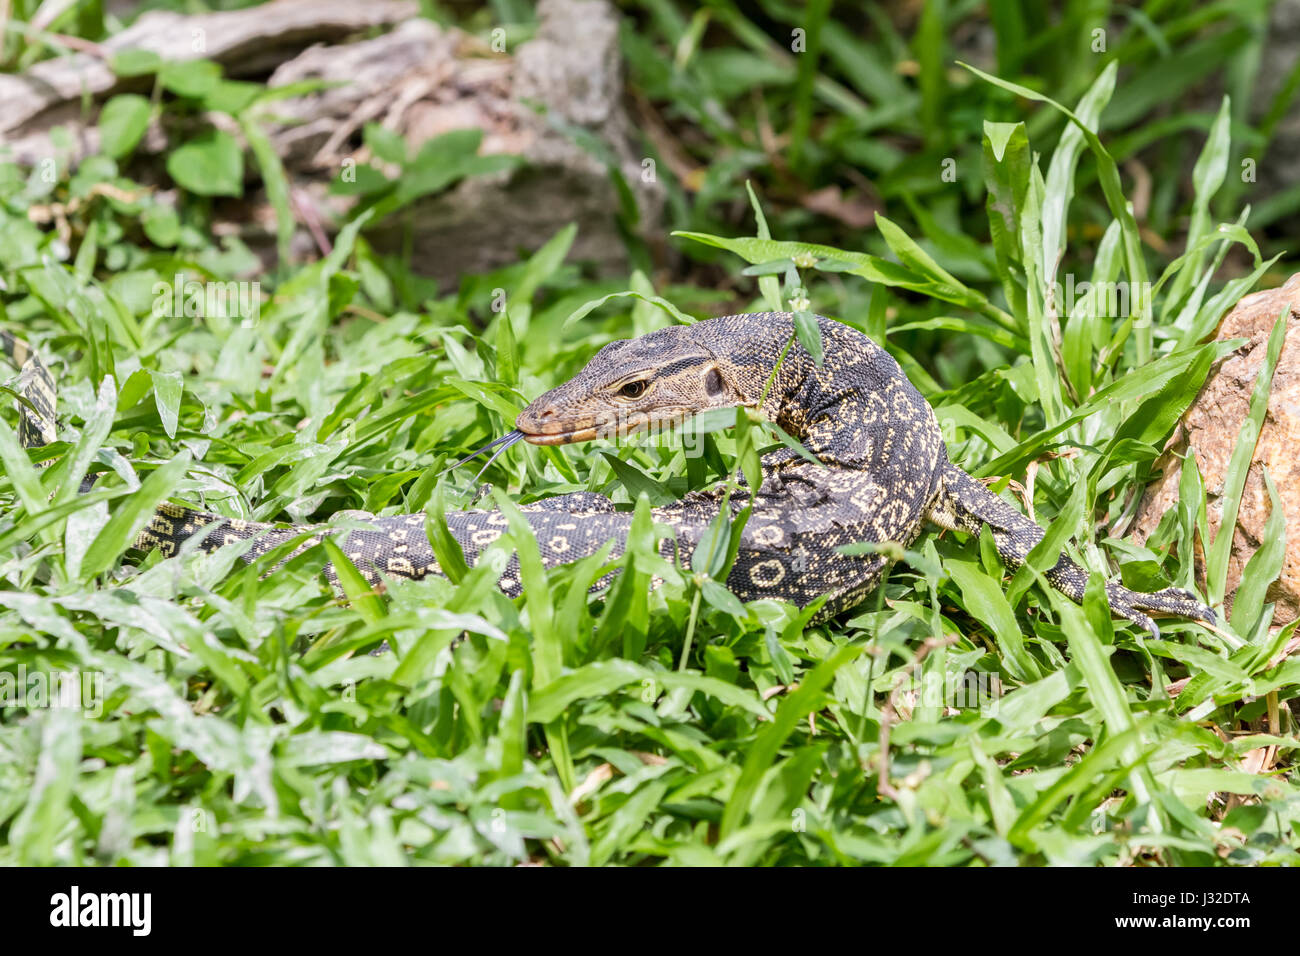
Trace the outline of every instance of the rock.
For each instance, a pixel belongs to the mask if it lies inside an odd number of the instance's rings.
[[[401,169],[375,160],[361,141],[366,123],[376,123],[405,139],[412,157],[427,140],[454,130],[481,129],[480,154],[519,156],[522,162],[511,170],[466,178],[367,227],[365,236],[378,251],[409,255],[412,270],[453,288],[464,274],[490,271],[535,250],[572,222],[579,228],[569,256],[604,274],[626,274],[628,267],[621,215],[630,210],[642,235],[654,235],[665,196],[662,184],[642,177],[642,154],[635,145],[635,128],[624,107],[618,12],[605,0],[541,0],[536,36],[512,50],[417,16],[418,5],[408,0],[276,0],[247,10],[188,16],[163,12],[146,13],[136,24],[85,52],[37,63],[20,75],[0,75],[0,153],[29,165],[55,153],[50,130],[62,125],[75,148],[65,157],[74,164],[98,148],[97,116],[83,109],[83,93],[98,101],[149,82],[114,76],[104,57],[125,49],[151,50],[171,60],[206,56],[222,64],[228,76],[266,81],[270,88],[318,81],[321,89],[271,103],[258,118],[286,171],[297,228],[288,246],[293,258],[318,256],[351,213],[356,198],[330,192],[346,164],[373,163],[394,177]],[[241,238],[269,271],[277,261],[277,215],[250,159],[246,196],[214,203],[213,234]],[[155,121],[125,172],[161,195],[171,186],[161,159],[176,141]],[[205,118],[241,139],[244,133],[227,116],[210,112]],[[633,202],[623,201],[610,171],[620,172]],[[203,53],[193,49],[192,36],[205,37]]]
[[[409,0],[371,0],[363,5],[350,0],[276,0],[251,9],[184,15],[164,10],[143,13],[135,23],[98,44],[76,40],[74,53],[37,62],[19,74],[0,74],[0,147],[11,159],[29,166],[51,155],[64,155],[67,150],[55,148],[50,138],[50,129],[61,125],[72,131],[73,152],[66,157],[76,162],[98,149],[98,126],[84,124],[84,97],[103,98],[132,89],[148,94],[151,81],[115,75],[109,58],[126,50],[149,51],[172,63],[203,58],[220,63],[229,77],[256,77],[313,42],[336,41],[365,30],[386,27],[417,15],[419,5]]]
[[[1275,99],[1284,87],[1300,53],[1300,0],[1273,0],[1267,11],[1268,19],[1261,36],[1260,60],[1249,102],[1249,117],[1252,124],[1260,124],[1273,107]],[[1258,178],[1258,186],[1244,194],[1252,204],[1277,195],[1300,184],[1300,112],[1291,105],[1276,122],[1263,155],[1247,150],[1241,158],[1255,160],[1253,171]],[[1283,238],[1293,234],[1300,221],[1300,215],[1293,211],[1271,226],[1276,235]]]
[[[1228,601],[1235,591],[1247,562],[1260,544],[1271,508],[1261,469],[1266,467],[1284,506],[1287,530],[1287,549],[1281,578],[1267,591],[1266,600],[1276,602],[1274,624],[1285,624],[1300,616],[1300,433],[1300,275],[1295,274],[1280,288],[1259,292],[1243,298],[1223,320],[1216,336],[1221,340],[1240,338],[1249,340],[1219,364],[1181,420],[1159,464],[1165,469],[1162,478],[1147,489],[1138,511],[1134,529],[1135,537],[1142,542],[1154,531],[1162,515],[1178,500],[1181,457],[1192,447],[1207,492],[1207,521],[1211,536],[1217,535],[1222,519],[1222,494],[1229,462],[1248,411],[1250,398],[1265,359],[1267,339],[1282,309],[1289,308],[1287,340],[1273,378],[1268,410],[1257,444],[1238,513],[1227,577]],[[1197,578],[1205,580],[1203,542],[1196,542]]]
[[[511,55],[492,50],[472,36],[416,19],[387,34],[353,44],[316,47],[281,65],[268,82],[272,87],[315,79],[339,85],[284,102],[276,113],[289,120],[270,134],[302,195],[329,230],[344,218],[351,200],[328,194],[329,183],[346,161],[372,161],[357,135],[366,122],[377,122],[403,137],[412,156],[425,141],[456,129],[482,129],[481,155],[508,154],[524,159],[518,169],[466,178],[448,190],[421,200],[365,230],[367,239],[380,251],[409,254],[412,270],[454,286],[461,276],[516,262],[521,252],[533,252],[571,222],[579,226],[570,257],[609,275],[627,272],[626,246],[619,229],[620,199],[610,168],[620,171],[636,202],[640,231],[653,232],[665,197],[661,184],[643,181],[640,155],[633,149],[633,126],[624,109],[617,13],[603,0],[542,0],[537,34]],[[266,259],[272,234],[264,229],[262,238],[243,236]]]

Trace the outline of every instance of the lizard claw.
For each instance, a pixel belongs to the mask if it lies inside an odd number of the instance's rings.
[[[1159,628],[1148,613],[1173,615],[1198,620],[1212,625],[1217,621],[1214,612],[1200,601],[1195,594],[1185,589],[1172,587],[1156,592],[1136,592],[1115,584],[1109,584],[1106,590],[1111,609],[1117,615],[1130,621],[1159,638]]]

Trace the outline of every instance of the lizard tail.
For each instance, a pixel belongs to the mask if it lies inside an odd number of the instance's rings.
[[[57,390],[53,378],[35,351],[23,340],[0,329],[0,350],[20,371],[18,392],[22,400],[19,433],[20,442],[25,447],[40,447],[57,440],[56,420],[57,402]]]
[[[165,556],[173,556],[186,539],[204,531],[201,548],[209,552],[235,540],[256,538],[249,557],[255,557],[285,542],[294,533],[268,524],[237,520],[195,509],[166,503],[161,505],[138,537],[134,546],[146,550],[157,546]],[[19,439],[23,448],[38,448],[57,441],[57,388],[54,378],[37,353],[27,342],[4,330],[0,330],[0,352],[20,370],[18,394],[20,401]],[[93,476],[83,483],[82,492],[89,491],[94,481]]]

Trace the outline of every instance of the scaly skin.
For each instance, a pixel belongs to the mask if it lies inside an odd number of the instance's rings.
[[[821,368],[793,337],[793,316],[784,312],[718,317],[689,326],[674,326],[605,346],[575,378],[533,401],[517,418],[519,436],[533,444],[561,444],[612,436],[717,408],[752,407],[800,441],[818,461],[817,465],[786,449],[762,457],[762,483],[756,494],[744,485],[727,498],[721,484],[651,511],[667,533],[659,546],[662,556],[687,561],[725,500],[734,515],[753,505],[727,585],[740,599],[779,598],[804,606],[825,595],[819,619],[856,605],[879,583],[887,560],[882,554],[843,555],[838,547],[861,542],[911,544],[928,522],[977,535],[987,525],[1000,555],[1012,568],[1020,565],[1045,532],[949,461],[933,412],[890,355],[850,326],[819,318],[825,356]],[[633,517],[602,496],[584,491],[521,507],[548,567],[595,554],[612,541],[611,557],[622,553]],[[373,584],[385,575],[413,578],[440,572],[420,515],[361,518],[366,528],[340,533],[342,549]],[[161,507],[136,544],[172,555],[187,538],[207,529],[200,546],[210,551],[232,541],[255,539],[245,558],[250,560],[300,535],[304,529],[275,528],[169,504]],[[1150,614],[1171,614],[1213,622],[1214,614],[1189,592],[1174,588],[1143,594],[1110,583],[1107,592],[1112,612],[1158,634]],[[6,352],[27,362],[25,382],[41,416],[24,409],[24,443],[38,445],[53,438],[54,384],[29,349],[5,337]],[[448,512],[447,525],[471,566],[507,529],[507,518],[496,510]],[[1089,576],[1064,555],[1045,577],[1074,601],[1081,601]],[[521,592],[517,558],[512,558],[498,584],[511,597]]]

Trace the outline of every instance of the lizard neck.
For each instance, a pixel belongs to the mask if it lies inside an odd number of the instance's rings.
[[[864,334],[844,324],[818,317],[824,357],[821,366],[796,338],[782,360],[781,355],[795,330],[792,313],[760,313],[714,321],[725,340],[708,342],[709,346],[732,365],[734,379],[749,401],[758,406],[774,368],[780,366],[759,410],[800,442],[814,456],[828,466],[861,470],[890,470],[899,455],[911,456],[919,471],[932,472],[944,448],[933,412],[894,359]]]

